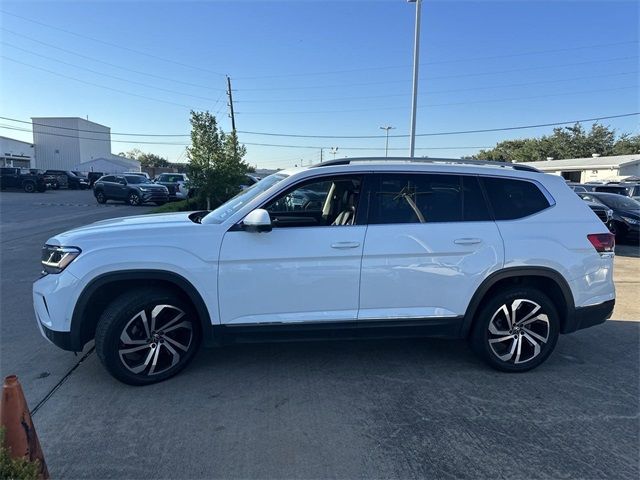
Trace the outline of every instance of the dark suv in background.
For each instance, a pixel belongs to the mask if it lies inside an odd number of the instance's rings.
[[[4,189],[9,188],[14,188],[21,189],[28,193],[39,192],[44,192],[46,189],[45,177],[41,174],[31,172],[27,169],[23,170],[16,167],[2,167],[0,170],[0,188]]]
[[[57,170],[46,170],[43,174],[50,176],[55,176],[57,180],[59,187],[63,188],[76,189],[88,189],[90,185],[87,178],[76,173],[71,171]]]
[[[114,200],[123,201],[128,204],[134,206],[140,205],[151,202],[161,206],[169,200],[169,190],[164,186],[155,184],[145,177],[138,175],[108,175],[102,177],[93,184],[94,195],[98,203],[104,204],[109,200]]]

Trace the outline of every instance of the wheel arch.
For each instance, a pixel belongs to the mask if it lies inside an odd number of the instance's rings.
[[[143,282],[145,286],[156,285],[162,288],[168,288],[176,292],[192,304],[199,318],[202,334],[202,340],[205,346],[210,346],[214,344],[212,332],[213,332],[210,314],[205,302],[196,288],[184,277],[176,273],[163,270],[146,270],[130,270],[110,272],[99,275],[86,286],[78,297],[72,314],[70,334],[72,350],[81,351],[87,343],[94,338],[97,323],[103,311],[112,300],[122,293],[138,286]]]
[[[485,279],[478,288],[473,296],[465,313],[460,336],[468,337],[476,314],[482,306],[484,301],[494,293],[502,288],[510,286],[533,286],[549,296],[555,305],[560,315],[560,333],[567,333],[573,330],[575,311],[575,305],[573,295],[568,283],[560,273],[550,268],[542,267],[512,267],[495,272]]]

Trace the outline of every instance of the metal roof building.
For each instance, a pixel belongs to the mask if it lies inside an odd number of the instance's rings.
[[[634,154],[632,155],[604,156],[596,156],[581,158],[527,162],[526,165],[534,167],[544,172],[553,174],[562,175],[566,180],[583,183],[591,181],[620,180],[630,176],[640,176],[640,154]]]
[[[107,174],[121,173],[126,172],[141,171],[140,161],[114,155],[110,155],[107,157],[103,157],[94,159],[74,165],[70,170],[89,173],[90,172],[99,172]]]

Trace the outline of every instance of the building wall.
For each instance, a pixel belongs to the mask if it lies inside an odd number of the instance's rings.
[[[0,137],[0,166],[29,168],[34,166],[34,149],[32,144],[4,137]]]
[[[93,158],[111,155],[110,134],[110,128],[79,118],[33,118],[33,131],[35,150],[35,160],[36,168],[43,169],[69,169],[82,162]]]
[[[618,168],[614,167],[614,168],[588,169],[583,170],[582,173],[581,182],[584,183],[590,181],[595,181],[616,180],[620,178]]]

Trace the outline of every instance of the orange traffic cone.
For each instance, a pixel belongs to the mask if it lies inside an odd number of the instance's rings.
[[[38,439],[20,383],[15,375],[5,377],[0,404],[0,423],[5,430],[5,447],[10,449],[9,455],[13,458],[25,458],[32,462],[38,460],[40,467],[40,478],[48,479],[49,475],[42,450]]]

